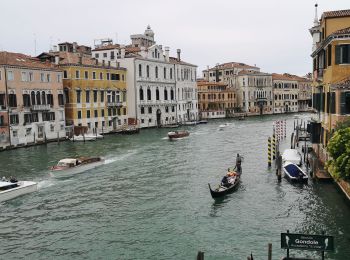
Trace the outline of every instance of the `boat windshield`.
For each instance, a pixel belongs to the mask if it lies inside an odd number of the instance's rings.
[[[65,162],[60,162],[62,161],[58,162],[57,166],[64,167],[66,167],[70,165]]]

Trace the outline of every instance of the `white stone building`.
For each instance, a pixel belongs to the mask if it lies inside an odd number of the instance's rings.
[[[247,113],[249,115],[273,114],[273,107],[272,84],[272,78],[271,74],[255,71],[247,71],[243,70],[238,73],[237,78],[238,84],[237,97],[237,101],[243,112]]]
[[[92,56],[102,62],[118,63],[127,69],[127,94],[128,116],[132,118],[136,118],[141,128],[150,127],[159,127],[163,125],[173,124],[198,119],[198,113],[196,87],[196,66],[182,61],[180,55],[180,49],[176,58],[169,57],[169,48],[161,45],[157,45],[154,40],[154,34],[149,25],[144,34],[139,34],[131,35],[131,45],[125,46],[114,44],[110,41],[103,42],[92,51]]]
[[[274,113],[276,114],[280,113],[297,112],[299,111],[298,107],[299,87],[299,78],[293,75],[287,74],[279,74],[273,73],[272,76],[273,83],[274,99]]]

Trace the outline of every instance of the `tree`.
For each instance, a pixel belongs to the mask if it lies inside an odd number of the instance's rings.
[[[333,135],[328,144],[327,149],[332,159],[327,162],[327,166],[334,176],[334,177],[339,178],[339,177],[345,179],[350,180],[350,127],[345,127],[347,128],[342,128],[336,131]]]

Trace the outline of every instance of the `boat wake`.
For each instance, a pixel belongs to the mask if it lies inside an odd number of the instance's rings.
[[[53,180],[41,180],[43,181],[39,181],[37,185],[38,190],[39,190],[51,187],[52,186],[53,186],[55,181]]]
[[[121,161],[135,154],[136,152],[137,151],[133,151],[131,152],[130,152],[126,154],[119,156],[112,157],[110,158],[106,158],[104,163],[105,165],[116,162],[117,161]]]

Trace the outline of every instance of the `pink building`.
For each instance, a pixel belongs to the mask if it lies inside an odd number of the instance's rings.
[[[29,144],[38,143],[65,137],[65,126],[64,103],[62,76],[62,72],[56,65],[46,62],[41,62],[39,59],[22,54],[6,52],[0,52],[0,149],[10,146],[20,146]]]

